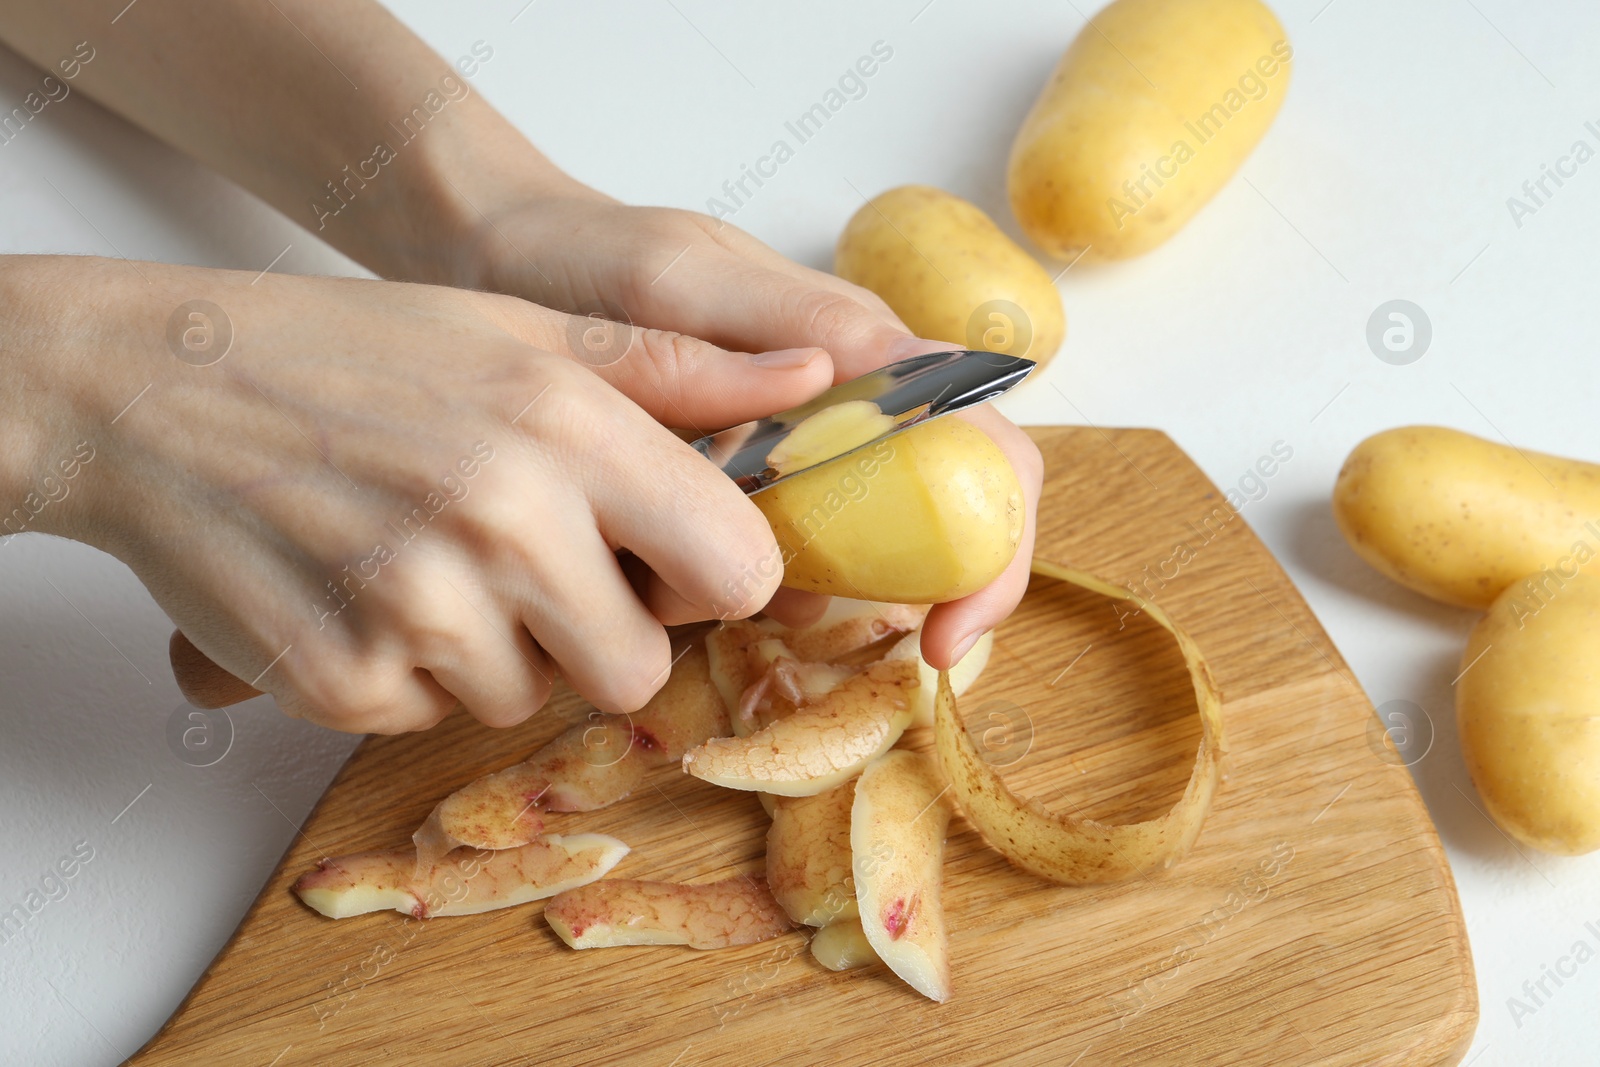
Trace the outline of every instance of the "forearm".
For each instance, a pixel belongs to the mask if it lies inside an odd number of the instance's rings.
[[[585,191],[551,164],[471,87],[469,75],[494,54],[487,44],[451,63],[438,56],[376,2],[311,0],[149,0],[123,10],[126,0],[0,0],[0,39],[45,68],[105,105],[241,184],[340,250],[385,276],[456,283],[440,253],[472,239],[507,197]]]

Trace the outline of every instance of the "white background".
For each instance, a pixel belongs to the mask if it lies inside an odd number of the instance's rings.
[[[1379,578],[1347,550],[1329,518],[1328,494],[1342,457],[1364,435],[1396,424],[1434,422],[1543,450],[1600,459],[1594,248],[1600,235],[1600,161],[1589,164],[1519,229],[1505,201],[1571,146],[1600,115],[1600,9],[1574,1],[1528,5],[1509,0],[1277,0],[1296,53],[1292,89],[1274,128],[1239,176],[1175,239],[1146,257],[1112,266],[1077,265],[1060,282],[1071,326],[1066,349],[1043,378],[1001,405],[1018,422],[1162,427],[1226,488],[1281,439],[1294,455],[1246,515],[1307,596],[1376,704],[1407,699],[1426,711],[1437,737],[1413,769],[1448,851],[1468,917],[1483,1016],[1469,1060],[1475,1064],[1593,1063],[1600,1038],[1600,960],[1592,961],[1517,1026],[1506,1001],[1600,922],[1600,856],[1570,860],[1517,851],[1478,811],[1455,744],[1450,685],[1472,615],[1432,604]],[[265,699],[233,709],[233,748],[216,767],[193,769],[172,757],[164,730],[180,699],[166,667],[167,621],[120,563],[73,544],[28,535],[0,544],[0,907],[19,901],[80,840],[95,856],[20,937],[0,947],[0,1063],[112,1064],[150,1037],[223,943],[353,741],[281,718]],[[1011,229],[1002,186],[1008,140],[1056,57],[1084,23],[1074,4],[951,0],[769,5],[647,0],[598,7],[565,0],[436,5],[406,0],[396,10],[450,60],[481,39],[495,50],[474,84],[575,175],[625,199],[699,209],[880,39],[894,56],[734,219],[791,257],[826,268],[835,235],[862,199],[902,182],[930,182],[974,200]],[[0,149],[0,251],[88,253],[252,269],[298,272],[360,273],[292,223],[75,94]],[[1427,355],[1408,367],[1379,362],[1364,340],[1368,315],[1392,297],[1419,303],[1434,327]],[[0,111],[19,104],[41,73],[0,51]]]

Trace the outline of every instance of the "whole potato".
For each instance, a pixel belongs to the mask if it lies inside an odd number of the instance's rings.
[[[1600,577],[1581,574],[1550,588],[1535,602],[1516,584],[1505,590],[1474,629],[1463,657],[1463,674],[1457,684],[1457,719],[1461,746],[1469,773],[1492,818],[1508,833],[1528,845],[1556,854],[1575,855],[1600,849]]]
[[[1016,551],[1023,530],[1025,506],[1021,485],[1004,455],[985,433],[958,417],[933,420],[781,481],[751,497],[771,524],[784,558],[784,586],[864,600],[920,604],[954,600],[985,587],[1007,567]]]
[[[1278,20],[1259,0],[1117,0],[1093,17],[1065,53],[1014,139],[1007,184],[1014,213],[1029,238],[1051,255],[1124,258],[1148,251],[1174,234],[1227,182],[1269,128],[1287,92],[1292,49]]]
[[[1600,466],[1509,447],[1451,429],[1414,425],[1385,431],[1361,441],[1345,460],[1333,492],[1333,508],[1338,525],[1353,549],[1379,571],[1412,589],[1446,603],[1483,609],[1512,584],[1565,579],[1581,571],[1600,572]]]
[[[1054,356],[1064,339],[1066,325],[1060,297],[1049,274],[973,203],[929,186],[904,186],[885,192],[857,211],[838,239],[834,273],[879,295],[916,335],[965,348],[995,351],[1044,363]]]

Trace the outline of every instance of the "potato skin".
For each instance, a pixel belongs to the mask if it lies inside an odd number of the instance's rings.
[[[808,797],[775,796],[767,840],[767,875],[769,890],[795,923],[819,927],[859,916],[851,874],[852,864],[850,825],[855,786],[853,779],[830,790]]]
[[[1024,525],[1025,505],[1020,483],[1003,453],[984,432],[958,417],[944,417],[925,423],[783,481],[751,497],[770,522],[784,558],[784,586],[878,602],[925,604],[954,600],[985,587],[1005,569],[1016,552]]]
[[[1600,574],[1600,466],[1513,448],[1450,429],[1414,425],[1385,431],[1361,441],[1345,460],[1334,489],[1333,508],[1337,524],[1356,553],[1385,575],[1420,593],[1454,605],[1484,609],[1512,583],[1539,581],[1546,568],[1554,581],[1583,571]]]
[[[1293,51],[1277,18],[1258,0],[1117,0],[1094,16],[1063,56],[1016,135],[1009,160],[1008,186],[1013,212],[1030,239],[1053,256],[1119,259],[1143,253],[1171,237],[1227,182],[1265,134],[1287,93]]]
[[[1473,630],[1461,664],[1465,672],[1457,684],[1457,720],[1462,751],[1470,775],[1491,816],[1508,834],[1533,847],[1556,854],[1575,855],[1600,849],[1600,577],[1582,574],[1549,588],[1535,601],[1518,583],[1507,589]]]
[[[996,351],[1045,363],[1055,355],[1065,336],[1066,324],[1060,296],[1049,274],[974,204],[935,188],[912,184],[887,191],[856,212],[840,235],[835,254],[835,274],[878,294],[916,335],[961,347]]]

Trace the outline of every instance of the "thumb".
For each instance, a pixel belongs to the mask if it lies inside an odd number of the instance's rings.
[[[518,339],[587,367],[665,426],[705,433],[772,414],[808,401],[833,383],[836,374],[828,352],[816,345],[734,352],[685,334],[633,326],[618,310],[616,319],[568,315],[522,302],[515,314],[501,317],[501,326]]]
[[[753,346],[779,348],[810,344],[827,350],[832,360],[835,381],[845,381],[908,356],[960,347],[917,340],[876,294],[833,276],[785,261],[777,267],[752,267],[746,263],[738,273],[726,272],[715,309],[681,295],[672,326],[693,334]],[[694,281],[694,271],[684,271],[676,283],[683,286]]]

